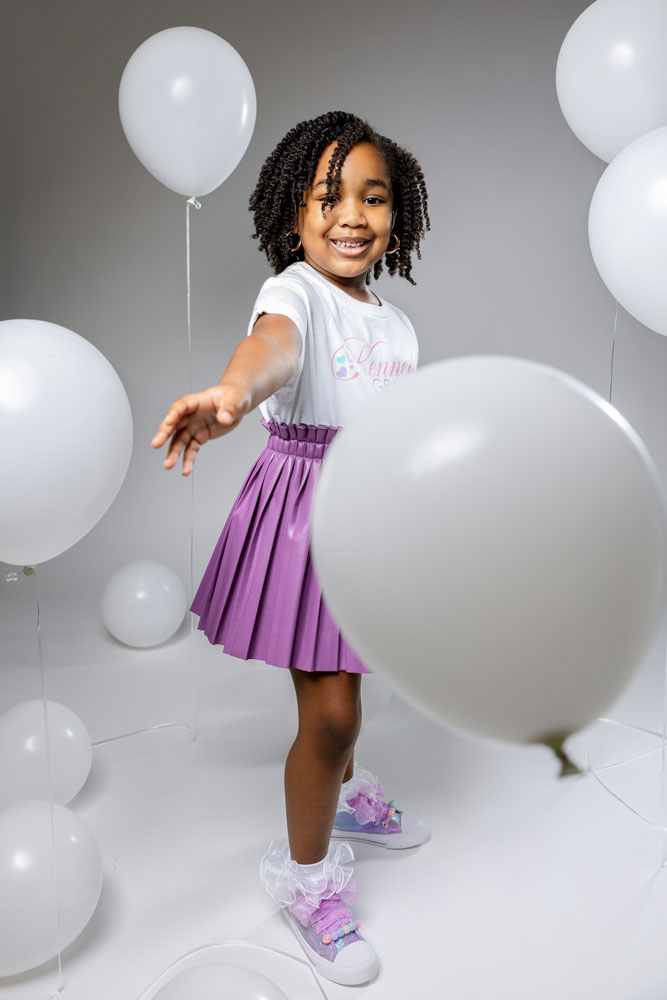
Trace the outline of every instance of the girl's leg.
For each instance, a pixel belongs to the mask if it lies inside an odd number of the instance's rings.
[[[327,855],[342,781],[352,775],[354,748],[361,724],[360,674],[341,672],[308,672],[290,669],[298,702],[299,725],[297,736],[287,758],[285,769],[285,788],[287,823],[291,858],[299,864],[315,864]]]

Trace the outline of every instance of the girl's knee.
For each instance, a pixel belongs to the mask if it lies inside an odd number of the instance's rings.
[[[299,730],[315,740],[321,753],[338,757],[350,752],[354,745],[361,727],[361,709],[359,676],[345,674],[297,676],[293,674],[296,686],[299,709]]]
[[[361,714],[355,709],[351,708],[345,711],[336,710],[326,713],[322,721],[322,740],[329,752],[342,755],[349,754],[354,746],[361,727]]]
[[[361,726],[361,708],[353,702],[337,702],[327,701],[312,711],[312,707],[305,718],[300,714],[299,727],[302,732],[307,731],[312,739],[316,742],[321,753],[327,756],[339,757],[350,753],[358,737]]]

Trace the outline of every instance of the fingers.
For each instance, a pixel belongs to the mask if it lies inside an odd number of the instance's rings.
[[[170,444],[167,456],[162,464],[165,469],[171,469],[176,465],[181,454],[183,454],[183,467],[182,474],[185,476],[190,475],[193,469],[195,458],[201,447],[201,443],[194,437],[192,437],[185,431],[179,431],[173,438]]]
[[[187,431],[181,430],[174,435],[170,443],[166,457],[163,463],[164,469],[170,469],[174,467],[183,451],[187,449],[193,439]]]
[[[193,437],[186,448],[183,458],[183,466],[182,475],[186,476],[190,475],[193,469],[196,455],[200,449],[201,444]]]
[[[185,416],[195,411],[197,407],[197,402],[193,396],[187,396],[179,399],[172,404],[151,442],[153,448],[160,448],[174,432]]]

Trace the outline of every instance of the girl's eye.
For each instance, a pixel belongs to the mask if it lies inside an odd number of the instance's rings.
[[[381,197],[377,196],[370,196],[364,200],[365,202],[373,205],[377,205],[384,204],[386,200]],[[328,199],[324,196],[315,200],[320,201],[318,202],[323,203]],[[339,199],[333,199],[337,202]],[[331,204],[331,202],[328,203]]]

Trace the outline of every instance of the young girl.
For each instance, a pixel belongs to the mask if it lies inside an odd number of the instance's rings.
[[[411,282],[411,257],[429,225],[426,188],[421,168],[412,155],[351,114],[333,111],[292,128],[264,164],[250,202],[259,244],[275,274],[263,284],[251,315],[247,337],[238,345],[218,385],[174,401],[151,444],[157,449],[171,438],[164,466],[170,470],[183,454],[183,475],[189,475],[201,445],[234,429],[259,404],[269,436],[268,445],[256,461],[231,511],[192,605],[209,640],[240,659],[257,659],[290,670],[298,703],[299,731],[285,763],[285,791],[289,848],[270,846],[260,865],[261,877],[314,967],[330,980],[351,985],[368,981],[378,972],[378,959],[349,908],[356,898],[351,846],[344,840],[334,850],[329,841],[347,837],[391,848],[413,847],[429,838],[427,823],[384,800],[379,780],[356,764],[353,751],[361,725],[360,676],[369,672],[345,641],[326,608],[311,562],[309,546],[310,511],[317,477],[329,443],[360,406],[415,369],[418,350],[413,327],[402,312],[381,299],[368,286],[384,267]]]

